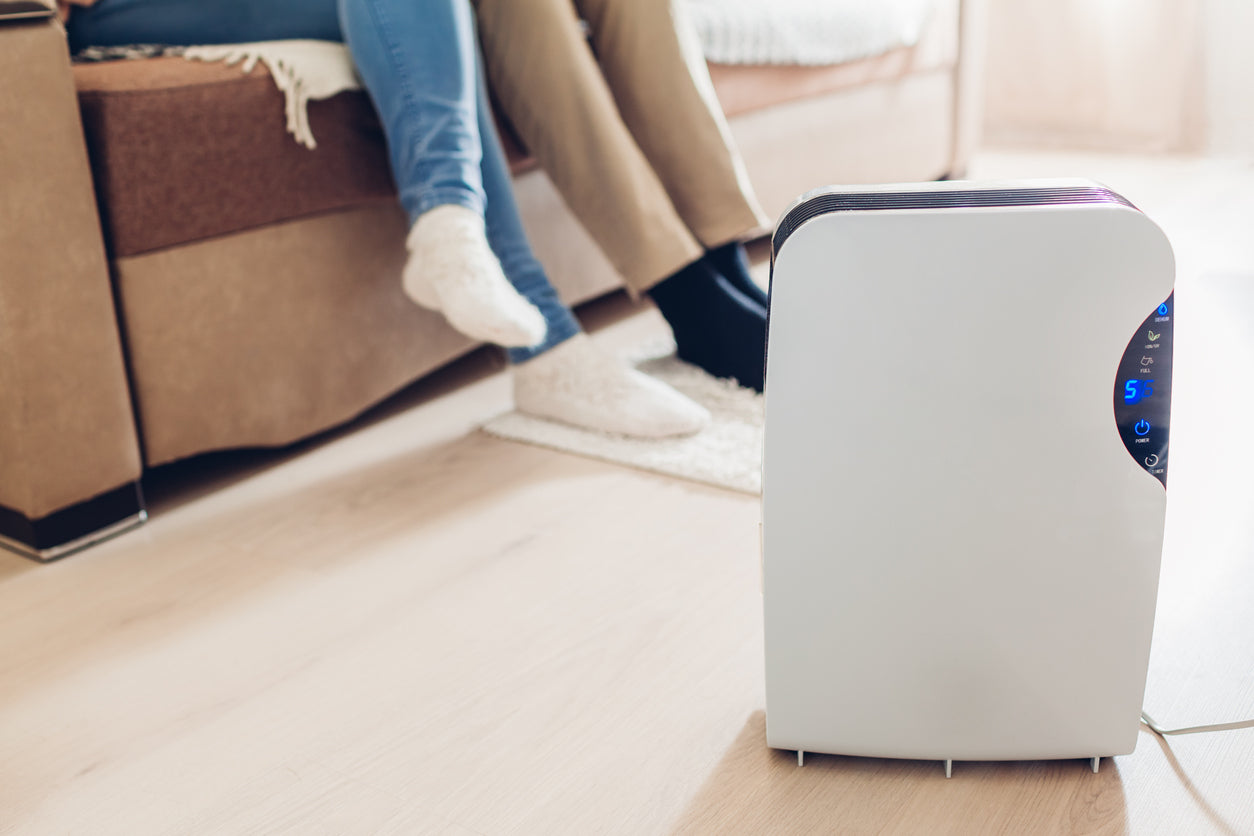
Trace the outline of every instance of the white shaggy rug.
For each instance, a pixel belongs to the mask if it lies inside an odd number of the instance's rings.
[[[492,435],[757,495],[761,492],[761,460],[764,407],[763,396],[712,376],[675,358],[672,345],[653,347],[637,353],[636,368],[669,384],[707,408],[713,417],[710,427],[687,439],[641,440],[589,431],[511,411],[486,423],[484,429]]]

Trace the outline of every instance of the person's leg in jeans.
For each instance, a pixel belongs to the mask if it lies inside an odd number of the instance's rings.
[[[488,237],[504,270],[520,293],[534,304],[544,313],[548,331],[543,342],[533,346],[509,348],[508,355],[514,364],[526,362],[579,333],[582,329],[570,309],[562,302],[530,246],[513,193],[512,176],[496,128],[476,48],[475,56],[479,69],[476,88],[476,116],[482,143],[481,177],[486,201],[485,222]]]
[[[354,62],[383,119],[398,183],[423,182],[424,187],[409,194],[402,188],[402,202],[415,224],[410,236],[411,264],[421,271],[448,246],[449,230],[443,225],[428,233],[428,221],[444,213],[456,194],[444,198],[429,192],[446,186],[409,173],[426,165],[437,165],[444,155],[459,161],[478,149],[481,215],[493,252],[514,287],[543,313],[548,333],[538,345],[513,349],[515,401],[520,410],[582,426],[629,435],[666,436],[692,433],[708,423],[708,412],[670,388],[627,367],[581,335],[577,321],[558,296],[530,248],[512,194],[512,179],[494,127],[473,28],[473,16],[467,0],[339,0],[341,22]],[[435,112],[435,126],[452,135],[445,146],[432,140],[442,132],[420,126]],[[448,50],[455,43],[455,54],[433,64],[432,57]],[[477,298],[489,291],[477,285],[470,287]],[[440,73],[456,75],[453,88]],[[465,204],[454,211],[476,208]]]
[[[423,284],[433,270],[445,272],[450,280],[483,294],[482,282],[465,282],[467,272],[479,269],[505,273],[500,282],[528,310],[540,309],[538,334],[518,343],[539,345],[510,353],[521,366],[516,377],[520,409],[586,426],[628,434],[658,436],[693,432],[708,422],[708,414],[683,396],[607,357],[582,336],[570,310],[562,304],[528,246],[512,195],[512,182],[490,116],[473,38],[473,23],[464,0],[228,0],[210,5],[194,0],[100,0],[95,6],[75,12],[69,25],[71,48],[141,43],[181,45],[309,38],[346,41],[383,122],[401,202],[413,223],[407,281],[434,306],[438,304],[454,325],[463,326],[448,311],[446,294]],[[482,306],[483,296],[463,292],[467,304]]]
[[[542,313],[521,297],[497,258],[484,221],[488,209],[482,173],[484,139],[480,133],[478,76],[472,15],[463,0],[337,0],[338,16],[344,40],[383,124],[400,199],[413,225],[407,241],[411,254],[402,278],[406,290],[417,303],[440,311],[461,331],[506,346],[530,346],[544,341],[548,329]],[[570,324],[569,310],[548,306],[560,331]]]

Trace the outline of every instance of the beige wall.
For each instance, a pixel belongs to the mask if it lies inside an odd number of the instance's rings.
[[[1207,106],[1206,131],[1206,147],[1212,154],[1254,158],[1254,2],[1250,0],[1205,0],[1204,30],[1205,38],[1205,99]]]
[[[1204,3],[1212,0],[995,0],[989,4],[989,43],[985,135],[986,143],[1048,145],[1150,151],[1200,151],[1205,145],[1206,97],[1203,92]],[[1221,0],[1244,8],[1251,0]],[[1240,35],[1247,44],[1252,33],[1247,26]]]

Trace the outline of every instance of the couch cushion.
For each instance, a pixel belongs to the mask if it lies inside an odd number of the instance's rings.
[[[938,0],[757,0],[688,0],[684,4],[708,60],[724,64],[828,66],[851,62],[917,43]]]
[[[284,101],[263,64],[246,76],[239,67],[164,57],[141,60],[80,64],[74,70],[84,124],[111,254],[115,257],[129,256],[324,212],[396,199],[381,129],[367,95],[358,91],[309,104],[309,119],[319,147],[309,151],[286,132]],[[515,143],[507,143],[515,171],[527,164]]]
[[[710,64],[709,69],[720,102],[728,118],[792,101],[813,98],[878,83],[894,82],[912,75],[953,68],[957,62],[959,47],[958,12],[956,0],[937,0],[932,14],[917,43],[870,57],[828,66]]]

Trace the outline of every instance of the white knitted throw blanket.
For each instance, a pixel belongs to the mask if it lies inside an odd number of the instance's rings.
[[[249,74],[259,61],[265,64],[285,98],[287,129],[300,143],[311,149],[316,148],[317,144],[310,126],[307,108],[308,101],[329,98],[343,91],[361,89],[348,50],[340,43],[309,40],[286,40],[217,46],[188,47],[182,54],[189,60],[224,61],[230,66],[242,62],[242,71]]]
[[[700,37],[706,58],[714,63],[747,64],[832,65],[877,55],[899,47],[914,45],[921,36],[936,0],[686,0],[687,11]]]

